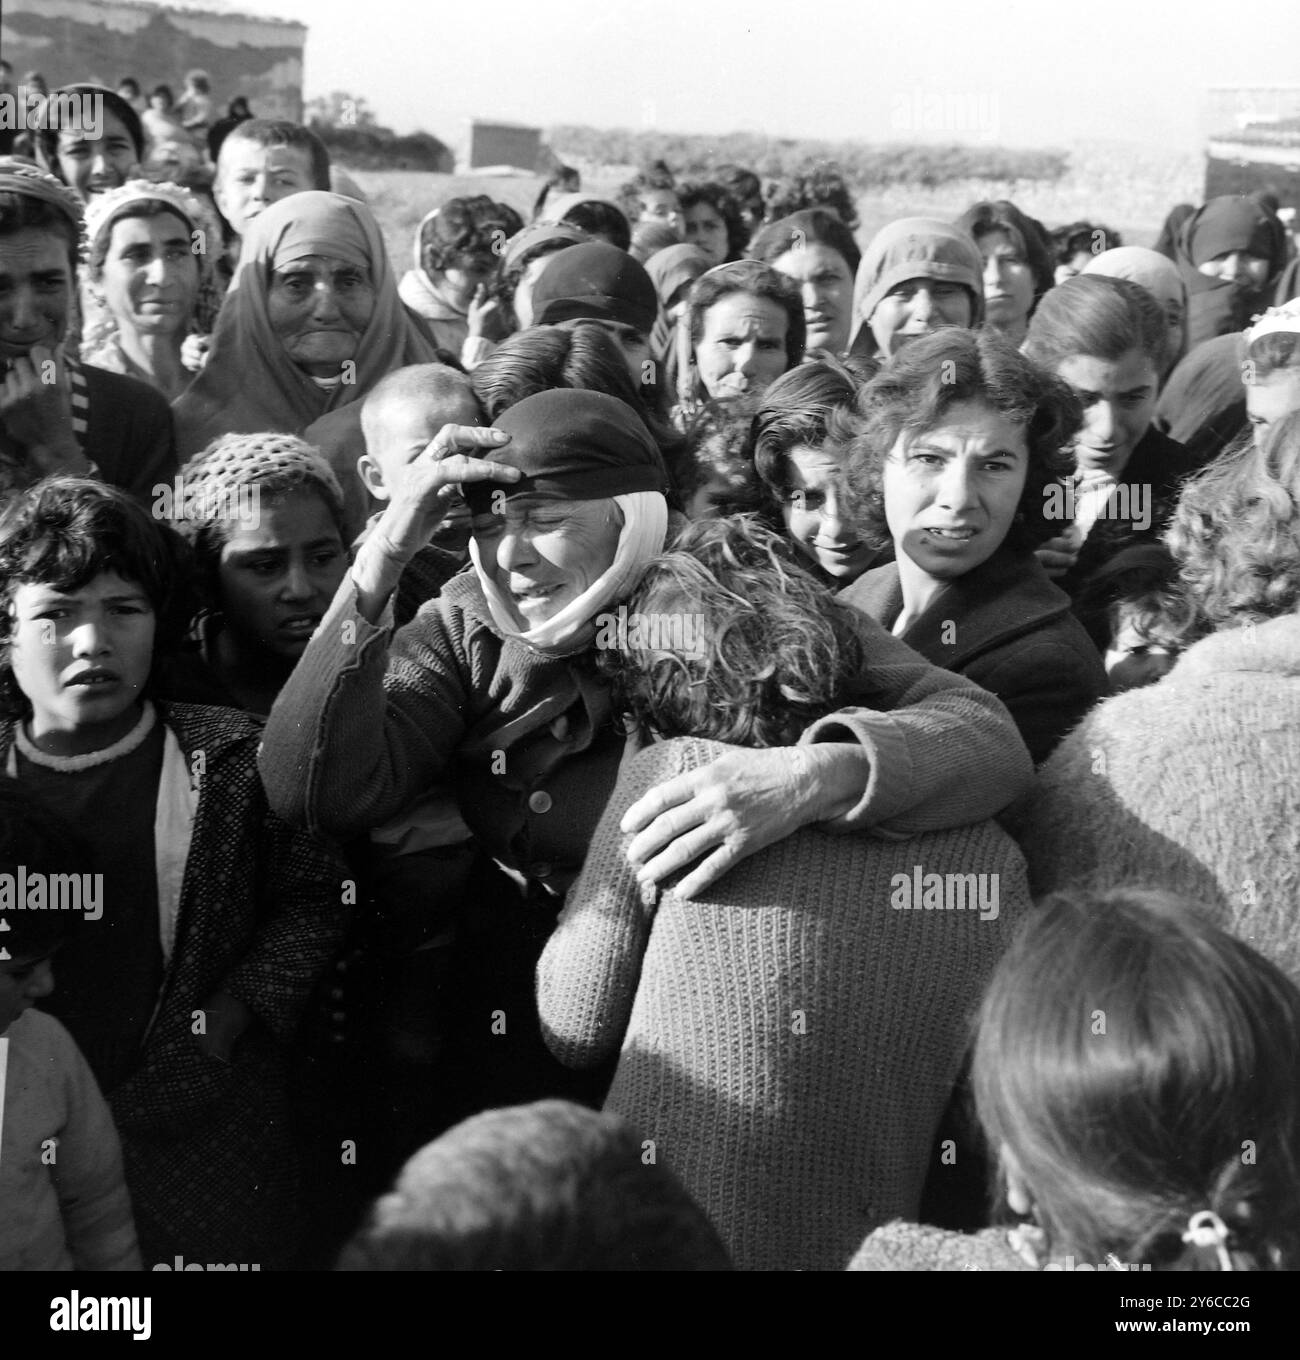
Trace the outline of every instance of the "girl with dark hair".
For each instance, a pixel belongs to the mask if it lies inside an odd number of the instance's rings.
[[[10,505],[0,525],[0,577],[4,582],[0,675],[12,717],[0,727],[0,758],[9,772],[81,830],[103,882],[102,914],[85,924],[60,955],[60,987],[46,1005],[71,1031],[109,1100],[122,1139],[127,1179],[146,1267],[182,1255],[193,1261],[241,1261],[272,1269],[291,1260],[297,1245],[296,1160],[288,1135],[284,1061],[308,992],[339,940],[346,913],[343,866],[311,839],[294,833],[268,811],[255,763],[260,733],[244,716],[226,710],[161,701],[152,689],[159,664],[176,646],[189,620],[189,553],[175,535],[122,493],[92,481],[50,478]]]
[[[849,513],[843,482],[845,448],[829,436],[832,426],[840,429],[858,399],[861,385],[852,372],[824,351],[778,378],[768,390],[754,419],[752,430],[753,462],[767,496],[766,514],[781,526],[808,566],[826,584],[839,589],[858,579],[879,556],[879,550],[863,542]]]
[[[1107,689],[1101,658],[1070,610],[1070,598],[1050,582],[1032,554],[1059,526],[1050,490],[1062,467],[1061,452],[1079,426],[1079,407],[1065,384],[1043,372],[996,334],[948,328],[912,344],[867,385],[860,403],[863,414],[849,452],[847,491],[863,540],[870,547],[893,545],[895,560],[861,577],[844,595],[933,663],[973,679],[1004,701],[1037,764]]]
[[[748,256],[771,265],[798,285],[804,305],[808,354],[822,350],[838,356],[847,352],[852,331],[854,281],[862,257],[851,232],[833,212],[820,208],[796,213],[763,227],[749,245]]]
[[[983,279],[986,323],[1018,345],[1023,341],[1029,321],[1041,297],[1054,285],[1054,269],[1049,241],[1044,227],[1007,200],[977,202],[957,219],[956,226],[974,239],[984,260]]]
[[[1066,593],[1075,596],[1094,571],[1121,549],[1133,543],[1154,540],[1166,524],[1181,484],[1194,468],[1185,448],[1152,425],[1168,344],[1168,323],[1148,289],[1128,280],[1085,273],[1049,291],[1036,313],[1023,346],[1025,355],[1072,386],[1083,408],[1083,423],[1073,443],[1074,467],[1062,484],[1070,493],[1056,534],[1039,544],[1039,560]]]
[[[543,220],[549,223],[572,225],[585,233],[587,237],[603,241],[623,251],[627,251],[631,243],[631,226],[623,210],[614,202],[583,193],[569,193],[547,202]]]
[[[695,245],[703,251],[715,265],[736,261],[741,258],[749,238],[737,205],[730,193],[719,184],[708,181],[681,185],[678,193],[683,221],[683,234],[686,243]]]
[[[1280,969],[1239,939],[1203,919],[1194,897],[1124,888],[1106,893],[1079,890],[1049,898],[1030,914],[993,977],[978,1017],[974,1067],[975,1107],[999,1167],[1002,1207],[1023,1220],[1017,1228],[994,1227],[967,1237],[916,1224],[893,1224],[870,1235],[849,1268],[863,1270],[1296,1270],[1300,1265],[1300,991]]]
[[[1112,228],[1079,220],[1056,229],[1050,233],[1051,250],[1055,267],[1053,281],[1058,284],[1083,272],[1095,257],[1123,245],[1120,234]]]
[[[145,137],[140,118],[127,101],[113,91],[98,85],[81,83],[63,87],[54,94],[57,100],[77,100],[84,107],[86,101],[100,101],[103,112],[95,124],[74,119],[69,126],[45,127],[37,135],[38,158],[43,166],[69,186],[86,205],[94,196],[121,185],[138,173],[146,152]]]

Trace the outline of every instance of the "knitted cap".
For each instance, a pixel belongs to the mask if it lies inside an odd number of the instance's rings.
[[[978,246],[968,234],[952,224],[935,219],[912,217],[898,220],[881,229],[870,243],[859,267],[855,289],[855,315],[865,325],[883,298],[895,287],[912,279],[922,278],[961,284],[972,294],[972,328],[983,319],[983,260]]]
[[[3,156],[0,160],[0,192],[26,196],[48,204],[62,213],[72,228],[74,239],[81,243],[83,228],[83,207],[77,195],[56,177],[39,168],[34,162],[21,157]]]
[[[603,242],[591,242],[558,252],[542,270],[532,294],[534,324],[541,325],[585,318],[611,321],[627,325],[648,336],[658,316],[658,296],[645,268],[624,251]]]
[[[295,436],[275,433],[233,434],[216,439],[181,468],[183,503],[172,511],[180,529],[195,533],[204,523],[231,518],[231,508],[242,504],[236,490],[282,479],[321,491],[334,514],[342,515],[343,496],[338,481],[326,460],[315,448]]]
[[[568,501],[606,498],[641,491],[665,491],[666,477],[663,460],[643,421],[627,403],[606,394],[574,389],[555,389],[531,395],[502,413],[492,427],[511,434],[511,443],[485,453],[487,459],[518,468],[525,474],[517,484],[478,482],[464,484],[462,489],[474,515],[490,512],[496,492],[511,498],[528,494]]]

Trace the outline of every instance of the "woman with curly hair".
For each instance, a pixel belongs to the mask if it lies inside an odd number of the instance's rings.
[[[1160,682],[1110,698],[1089,715],[1040,772],[1040,791],[1023,841],[1039,888],[1105,888],[1142,883],[1169,888],[1205,902],[1223,927],[1244,938],[1292,976],[1300,969],[1300,926],[1293,906],[1300,888],[1300,767],[1294,735],[1300,724],[1300,413],[1291,413],[1273,429],[1262,451],[1251,447],[1212,466],[1186,486],[1166,540],[1179,564],[1180,595],[1173,612],[1188,647]]]
[[[842,597],[871,615],[934,664],[970,678],[998,696],[1009,710],[1037,764],[1107,689],[1102,660],[1070,608],[1070,598],[1050,581],[1033,556],[1036,546],[1057,531],[1051,488],[1062,468],[1061,452],[1079,427],[1079,405],[1065,384],[1037,367],[995,333],[946,328],[907,347],[865,388],[860,406],[864,414],[850,445],[847,478],[849,503],[864,544],[878,549],[893,545],[895,561],[867,572]]]
[[[714,181],[681,184],[678,193],[685,243],[695,245],[707,254],[714,265],[740,260],[749,237],[736,202],[728,191]]]
[[[470,369],[511,329],[500,302],[489,297],[489,284],[496,275],[508,240],[523,228],[522,220],[514,210],[483,195],[450,199],[424,217],[416,231],[413,268],[403,275],[398,287],[399,298],[426,321],[437,345]]]

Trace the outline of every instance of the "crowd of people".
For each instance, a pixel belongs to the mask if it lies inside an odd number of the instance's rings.
[[[1089,221],[1048,228],[1010,201],[977,202],[953,221],[909,215],[859,243],[852,192],[831,168],[772,183],[730,164],[689,179],[655,162],[609,199],[585,193],[571,171],[544,185],[532,219],[482,193],[430,204],[400,269],[365,198],[308,128],[235,110],[217,123],[205,77],[192,72],[185,94],[75,86],[103,101],[97,128],[46,128],[0,165],[0,754],[0,1269],[148,1269],[180,1259],[262,1269],[1296,1269],[1300,1260],[1300,457],[1300,289],[1291,227],[1267,195],[1179,205],[1157,250]],[[149,151],[185,136],[211,160],[210,180]]]

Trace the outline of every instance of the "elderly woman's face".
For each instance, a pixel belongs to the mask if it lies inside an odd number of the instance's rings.
[[[717,299],[706,311],[695,353],[699,376],[709,397],[718,402],[755,403],[771,383],[785,371],[788,365],[786,342],[790,318],[784,308],[772,299],[733,291]]]
[[[188,225],[172,212],[146,218],[132,217],[117,221],[113,227],[103,266],[101,284],[107,306],[118,322],[147,335],[171,335],[185,331],[193,313],[199,290],[200,272]]]
[[[807,331],[806,351],[822,349],[834,354],[843,353],[848,348],[853,308],[854,275],[843,255],[828,244],[814,241],[787,252],[773,261],[773,267],[791,279],[800,289]]]
[[[972,317],[972,301],[970,293],[963,285],[949,281],[917,277],[898,284],[878,303],[869,320],[870,327],[880,353],[887,358],[912,341],[946,326],[970,327]]]
[[[310,256],[273,269],[268,295],[268,314],[271,325],[292,361],[307,373],[319,377],[337,377],[344,362],[354,359],[375,307],[375,291],[368,271],[359,265],[332,257]]]
[[[505,499],[500,512],[473,516],[472,531],[483,571],[506,596],[525,630],[544,623],[585,592],[612,565],[621,533],[621,516],[613,499],[570,501],[541,496],[523,495]]]
[[[932,579],[947,580],[962,576],[985,562],[1002,544],[1014,520],[1028,472],[1029,456],[1024,427],[982,401],[973,400],[952,404],[936,427],[916,435],[900,434],[883,467],[883,485],[886,519],[897,551]]]

